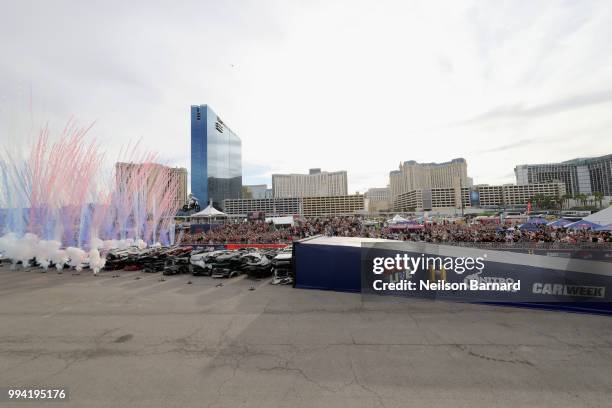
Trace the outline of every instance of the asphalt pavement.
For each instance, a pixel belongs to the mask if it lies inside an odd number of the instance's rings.
[[[56,406],[61,407],[385,407],[611,407],[612,395],[612,318],[604,316],[426,300],[386,299],[364,301],[360,295],[270,285],[268,280],[252,281],[243,277],[222,281],[206,277],[176,276],[160,281],[161,275],[136,272],[102,273],[95,278],[88,270],[76,276],[73,271],[40,273],[38,268],[12,270],[0,266],[0,387],[67,387],[68,402],[0,402],[0,407]]]

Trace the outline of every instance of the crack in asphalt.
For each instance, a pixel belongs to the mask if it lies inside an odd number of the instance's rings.
[[[534,367],[534,364],[527,360],[515,358],[516,359],[505,359],[497,357],[494,357],[479,353],[477,353],[462,345],[458,345],[459,349],[465,352],[469,355],[475,357],[488,361],[503,363],[518,364],[523,364]],[[509,352],[512,353],[512,351]]]

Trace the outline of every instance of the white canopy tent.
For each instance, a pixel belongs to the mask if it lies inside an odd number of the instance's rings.
[[[192,220],[199,220],[203,219],[208,221],[213,220],[224,219],[228,217],[228,215],[214,208],[211,203],[203,210],[190,216]]]
[[[265,220],[266,223],[272,223],[275,225],[289,225],[293,226],[294,224],[294,220],[293,216],[285,216],[283,217],[267,217]]]
[[[587,221],[601,225],[607,225],[612,224],[612,206],[606,208],[588,216],[583,218],[583,220]]]
[[[410,220],[406,219],[398,214],[396,214],[392,219],[388,220],[388,224],[408,223],[409,221]]]

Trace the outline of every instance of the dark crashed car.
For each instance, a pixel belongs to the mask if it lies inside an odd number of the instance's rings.
[[[242,251],[228,251],[225,253],[221,254],[214,259],[211,277],[216,278],[229,278],[237,276],[241,274],[242,264],[241,259]]]

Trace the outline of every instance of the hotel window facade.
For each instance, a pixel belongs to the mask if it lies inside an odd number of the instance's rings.
[[[515,173],[517,184],[532,184],[558,182],[562,182],[565,186],[568,195],[584,194],[588,196],[598,192],[606,196],[612,196],[612,154],[604,156],[591,158],[577,159],[559,163],[519,165],[515,167]]]
[[[448,162],[440,163],[419,163],[415,161],[406,161],[400,164],[398,170],[391,171],[389,177],[389,182],[391,197],[391,201],[395,204],[398,199],[399,195],[415,190],[455,188],[470,187],[473,181],[467,175],[467,163],[465,159],[461,158],[457,158]]]
[[[297,197],[343,196],[346,196],[348,188],[347,183],[347,171],[327,172],[321,172],[320,169],[311,169],[309,174],[276,174],[272,175],[272,193],[274,198]]]
[[[192,105],[191,110],[191,192],[199,201],[203,208],[211,201],[215,207],[222,209],[224,199],[241,198],[242,180],[241,149],[241,140],[221,119],[208,105]]]

